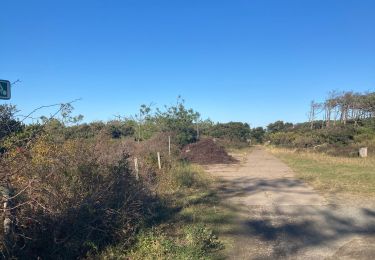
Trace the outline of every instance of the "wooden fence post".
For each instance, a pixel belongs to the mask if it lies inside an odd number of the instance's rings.
[[[134,161],[135,168],[136,178],[137,182],[139,179],[139,171],[138,164],[138,160],[135,156]]]
[[[161,168],[161,163],[160,152],[157,152],[158,162],[158,166],[160,170]]]
[[[171,156],[171,136],[169,136],[168,139],[168,143],[169,145],[168,144],[169,152],[169,156]]]

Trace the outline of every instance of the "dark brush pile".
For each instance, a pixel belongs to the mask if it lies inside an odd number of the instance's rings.
[[[237,162],[232,156],[228,155],[224,148],[215,143],[213,139],[203,139],[195,143],[185,146],[182,150],[182,158],[194,163],[203,164],[203,165],[210,164],[227,164]]]

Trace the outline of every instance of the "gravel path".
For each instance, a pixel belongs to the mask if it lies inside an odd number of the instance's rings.
[[[350,204],[346,205],[341,203],[329,203],[311,187],[294,177],[293,171],[285,164],[262,148],[258,147],[244,157],[243,163],[236,165],[220,165],[210,166],[207,171],[213,175],[218,177],[217,186],[220,195],[227,204],[238,208],[238,216],[235,227],[224,235],[231,237],[235,242],[229,256],[230,259],[375,259],[375,207],[368,205],[354,206]]]

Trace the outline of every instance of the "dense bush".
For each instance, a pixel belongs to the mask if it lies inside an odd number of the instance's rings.
[[[133,126],[119,121],[112,121],[107,124],[108,131],[111,137],[117,139],[117,138],[134,136],[135,132],[135,130]]]
[[[293,133],[289,132],[277,132],[269,135],[269,138],[272,144],[279,145],[290,146],[294,141],[296,137],[297,136]]]
[[[325,129],[313,130],[307,129],[304,131],[299,130],[297,131],[289,131],[277,132],[269,134],[268,137],[272,144],[286,146],[298,147],[303,148],[313,147],[317,145],[325,144],[348,145],[353,143],[357,130],[350,127],[336,127],[338,128]]]
[[[17,110],[15,106],[9,105],[0,105],[0,139],[2,139],[10,135],[18,132],[21,131],[23,126],[22,123],[15,118],[15,114],[17,113]]]
[[[251,128],[251,133],[250,133],[252,141],[252,143],[260,143],[260,144],[264,142],[266,131],[263,127],[257,127],[252,129]]]
[[[239,141],[246,142],[250,137],[250,127],[247,123],[237,122],[230,122],[228,123],[219,123],[215,125],[213,125],[208,134],[213,137],[219,138],[228,139],[232,141]]]
[[[122,243],[129,246],[132,236],[144,219],[143,206],[148,197],[141,182],[136,182],[128,163],[128,157],[125,153],[120,156],[119,160],[108,160],[102,149],[103,143],[89,142],[79,139],[60,142],[56,141],[53,136],[44,134],[34,140],[28,149],[15,148],[10,150],[1,162],[2,171],[7,171],[8,181],[12,186],[14,196],[12,200],[14,225],[13,235],[8,243],[8,251],[4,251],[8,257],[54,259],[73,259],[100,250],[107,245],[113,243]]]
[[[373,119],[365,119],[355,122],[348,120],[345,124],[341,123],[327,127],[325,123],[319,124],[316,121],[313,128],[311,130],[311,124],[307,123],[296,124],[295,127],[279,131],[267,132],[266,137],[272,144],[286,147],[301,148],[311,148],[315,150],[337,156],[358,156],[358,149],[361,147],[369,147],[369,154],[373,154],[371,151],[375,150],[375,129]]]
[[[291,129],[293,128],[293,124],[291,123],[285,123],[282,121],[277,121],[273,123],[272,123],[267,126],[267,131],[270,133],[274,133],[282,131],[286,131]]]
[[[161,215],[160,211],[166,212],[164,199],[160,199],[157,195],[160,190],[192,188],[202,184],[199,173],[190,166],[176,163],[179,153],[179,143],[174,141],[171,146],[171,155],[169,155],[168,139],[176,140],[174,133],[162,132],[145,141],[138,142],[132,138],[118,139],[109,134],[105,124],[83,136],[84,131],[77,131],[76,135],[66,134],[81,126],[66,127],[61,121],[51,120],[42,125],[33,125],[26,128],[24,132],[12,136],[3,142],[7,150],[1,159],[2,186],[7,185],[12,188],[12,212],[13,226],[11,235],[2,246],[2,251],[7,257],[57,259],[75,259],[87,256],[94,257],[108,246],[118,246],[126,251],[134,242],[134,234],[143,223],[151,223]],[[139,181],[136,180],[133,167],[135,157],[139,158]],[[157,164],[157,152],[161,153],[163,170],[159,170]],[[84,125],[81,129],[90,129],[91,125]],[[5,230],[0,230],[3,235]]]

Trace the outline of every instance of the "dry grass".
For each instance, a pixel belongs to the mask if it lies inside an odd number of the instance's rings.
[[[330,193],[343,193],[352,194],[369,197],[370,196],[375,195],[375,157],[363,158],[353,158],[335,157],[320,153],[306,152],[298,152],[295,150],[271,147],[268,150],[281,159],[291,167],[296,173],[298,177],[309,183],[315,188],[323,192]]]

